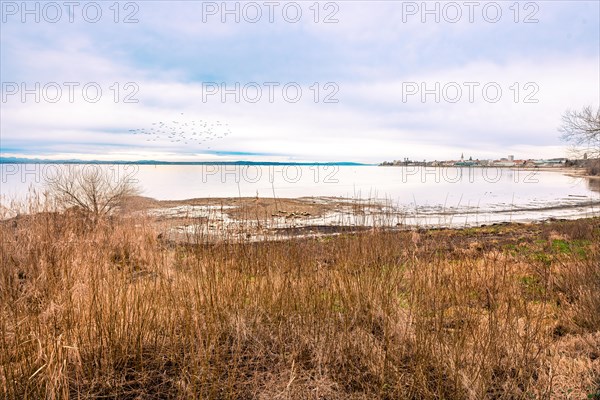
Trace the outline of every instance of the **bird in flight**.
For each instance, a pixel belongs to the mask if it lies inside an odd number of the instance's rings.
[[[185,119],[181,118],[185,113],[180,113],[180,118],[175,118],[170,122],[159,121],[155,122],[151,122],[148,126],[139,128],[129,129],[128,132],[135,135],[140,134],[150,135],[154,138],[147,138],[146,141],[173,143],[178,143],[195,146],[204,146],[210,142],[223,139],[232,133],[231,129],[228,123],[220,120],[213,121],[202,119]]]

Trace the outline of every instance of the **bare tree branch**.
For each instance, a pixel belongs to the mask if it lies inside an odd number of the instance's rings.
[[[572,147],[571,151],[576,155],[580,157],[587,153],[588,158],[593,159],[600,158],[600,106],[596,111],[590,106],[586,106],[581,111],[571,110],[567,110],[562,117],[562,124],[559,129],[562,140],[570,144]]]
[[[137,195],[139,191],[132,182],[129,175],[115,177],[114,172],[105,166],[95,165],[67,165],[57,171],[56,175],[49,178],[46,183],[49,192],[65,207],[77,207],[90,215],[94,221],[112,212],[127,197]]]

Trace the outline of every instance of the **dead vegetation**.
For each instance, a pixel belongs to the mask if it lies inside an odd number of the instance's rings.
[[[102,217],[95,225],[85,225],[78,213],[40,212],[1,222],[0,313],[0,393],[6,399],[47,398],[161,399],[165,398],[264,399],[282,398],[305,399],[567,399],[600,398],[600,220],[592,219],[529,225],[505,225],[471,229],[392,232],[382,230],[298,240],[239,243],[229,242],[167,245],[158,238],[153,224],[141,217]]]

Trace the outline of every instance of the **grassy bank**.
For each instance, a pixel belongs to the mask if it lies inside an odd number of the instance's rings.
[[[95,227],[84,224],[77,214],[40,213],[1,223],[0,314],[0,394],[8,399],[69,398],[218,398],[429,399],[600,398],[600,220],[594,219],[527,225],[505,225],[472,229],[401,232],[374,231],[339,236],[277,242],[183,245],[161,242],[148,220],[117,217],[103,220]]]

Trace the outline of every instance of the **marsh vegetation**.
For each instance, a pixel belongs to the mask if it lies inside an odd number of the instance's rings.
[[[152,398],[432,399],[599,398],[600,390],[600,222],[597,218],[532,224],[508,224],[458,230],[389,231],[385,229],[288,240],[262,241],[173,242],[160,239],[151,217],[117,213],[101,216],[91,225],[81,212],[48,210],[41,207],[0,223],[1,243],[0,292],[0,391],[3,398],[102,398],[125,399]]]

